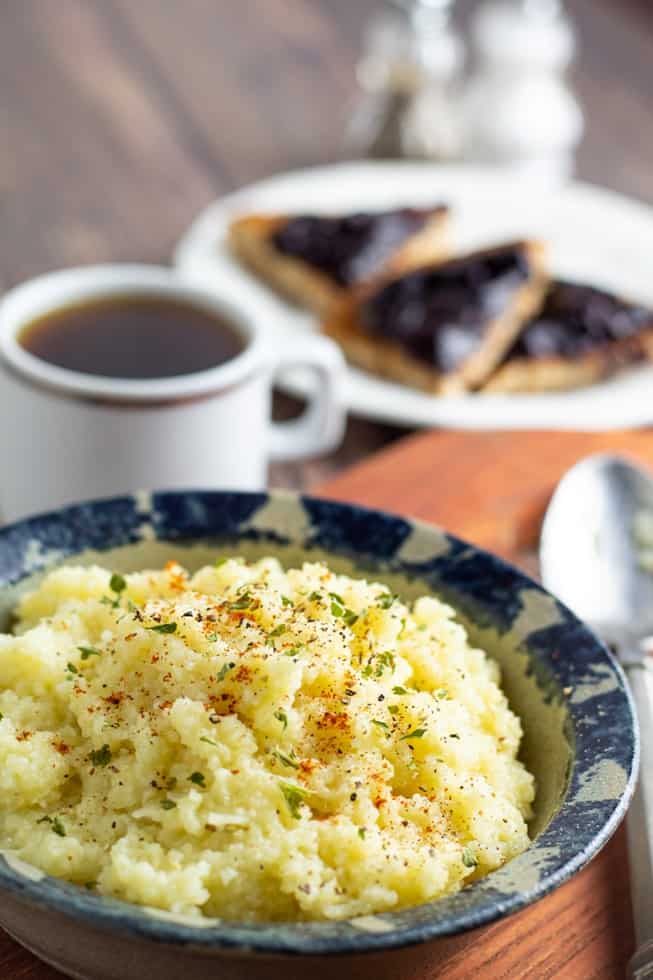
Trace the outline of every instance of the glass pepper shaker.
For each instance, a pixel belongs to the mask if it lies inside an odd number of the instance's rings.
[[[359,155],[386,159],[406,157],[448,160],[459,154],[461,135],[455,93],[464,58],[462,41],[452,28],[451,16],[454,0],[386,0],[385,8],[372,21],[367,32],[357,74],[361,95],[350,120],[347,136],[348,149]]]

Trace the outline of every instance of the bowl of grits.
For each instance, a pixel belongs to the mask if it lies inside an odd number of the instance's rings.
[[[150,492],[80,505],[0,529],[0,922],[15,938],[71,976],[118,980],[154,975],[165,978],[338,976],[364,969],[386,979],[437,960],[438,939],[490,923],[539,899],[583,867],[616,829],[632,793],[639,751],[632,707],[620,668],[596,638],[552,597],[514,568],[434,527],[380,512],[288,493]]]

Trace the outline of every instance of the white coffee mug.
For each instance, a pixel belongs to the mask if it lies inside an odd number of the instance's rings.
[[[108,265],[68,269],[36,278],[9,291],[0,302],[0,510],[5,521],[80,500],[148,488],[224,488],[257,489],[265,487],[268,460],[294,460],[334,449],[343,434],[344,416],[339,397],[344,362],[338,347],[319,335],[291,335],[285,348],[273,347],[266,339],[265,324],[254,322],[214,294],[182,280],[171,269],[141,265]],[[245,340],[243,351],[221,365],[197,373],[152,380],[123,380],[75,372],[49,363],[27,351],[17,339],[21,329],[38,318],[65,307],[105,297],[138,295],[184,300],[227,319]],[[270,422],[271,385],[276,374],[292,365],[312,368],[318,383],[305,413],[297,419],[283,423]]]

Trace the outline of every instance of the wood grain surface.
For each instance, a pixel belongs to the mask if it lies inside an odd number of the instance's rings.
[[[355,92],[355,68],[365,24],[382,0],[183,0],[3,0],[0,36],[0,290],[32,275],[65,265],[115,260],[168,262],[174,245],[195,215],[213,198],[274,172],[343,158],[343,130]],[[650,127],[653,99],[653,11],[649,0],[566,0],[578,28],[581,49],[572,76],[587,114],[587,133],[579,158],[579,176],[653,202]],[[306,463],[274,464],[273,484],[308,487],[399,437],[401,430],[351,418],[342,449],[328,457]],[[456,9],[463,26],[478,0],[457,0]],[[297,404],[279,397],[277,411],[286,416]]]
[[[609,449],[631,455],[653,466],[653,434],[639,432],[606,434],[546,433],[507,433],[493,434],[433,433],[411,437],[315,490],[325,496],[391,510],[437,523],[536,572],[535,552],[542,514],[555,484],[567,468],[586,453]],[[468,937],[443,942],[439,956],[440,965],[419,976],[399,977],[395,980],[469,980],[473,975],[485,980],[621,980],[634,946],[624,829],[620,830],[588,868],[545,900],[509,919]],[[5,980],[54,980],[61,975],[43,965],[0,933],[0,979]]]

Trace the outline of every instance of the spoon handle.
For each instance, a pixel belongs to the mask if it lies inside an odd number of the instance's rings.
[[[653,677],[646,664],[629,667],[627,672],[638,715],[641,741],[641,758],[639,783],[626,820],[629,856],[631,892],[636,938],[638,949],[630,963],[628,976],[634,980],[642,980],[649,977],[653,978]]]
[[[630,961],[627,974],[627,980],[650,980],[653,976],[653,942],[649,942],[640,947]]]

